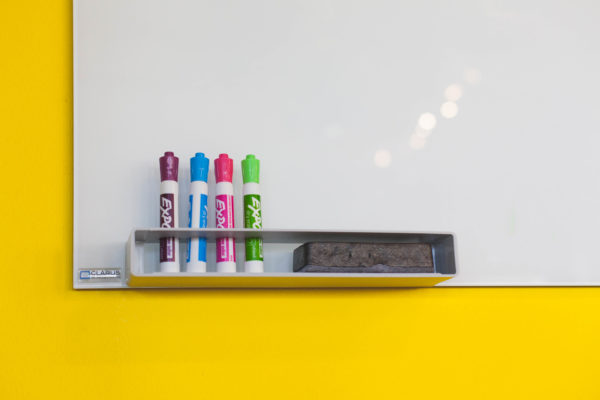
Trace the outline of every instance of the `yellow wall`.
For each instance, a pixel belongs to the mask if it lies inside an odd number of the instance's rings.
[[[2,195],[2,267],[0,298],[0,398],[100,398],[178,398],[184,395],[205,398],[399,398],[525,398],[587,399],[600,398],[599,362],[600,289],[448,289],[406,290],[114,291],[78,292],[71,290],[72,134],[71,6],[69,1],[32,1],[12,2],[0,1],[0,111]]]

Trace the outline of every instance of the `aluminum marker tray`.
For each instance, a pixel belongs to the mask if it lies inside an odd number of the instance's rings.
[[[453,235],[448,233],[367,232],[353,231],[265,230],[260,231],[244,229],[167,229],[158,228],[154,229],[133,229],[127,245],[127,258],[125,275],[121,282],[121,287],[136,288],[286,288],[302,287],[307,288],[332,287],[428,287],[452,278],[456,272]],[[292,250],[304,242],[311,241],[379,242],[396,243],[426,243],[431,245],[435,273],[292,273]],[[159,239],[163,237],[178,237],[182,243],[180,247],[185,248],[185,239],[192,237],[205,237],[209,244],[209,249],[214,247],[215,240],[220,237],[232,237],[236,239],[238,249],[237,266],[239,271],[243,270],[243,245],[245,237],[262,237],[265,248],[265,272],[258,274],[238,272],[229,274],[212,272],[202,273],[162,273],[157,271],[155,260],[151,261],[151,265],[146,265],[148,245],[158,246]],[[208,270],[214,270],[214,259],[211,264],[209,250],[209,263]],[[276,246],[275,250],[269,248],[270,244]]]

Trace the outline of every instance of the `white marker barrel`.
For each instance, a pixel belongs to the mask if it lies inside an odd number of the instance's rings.
[[[159,159],[160,163],[161,182],[160,189],[160,228],[178,228],[178,158],[171,152],[165,152],[164,156]],[[180,272],[179,251],[179,240],[174,237],[160,238],[160,268],[161,272]]]
[[[190,221],[189,228],[206,228],[207,208],[208,186],[206,182],[196,181],[191,183],[190,190]],[[187,272],[206,272],[206,238],[190,238],[188,243]]]
[[[245,183],[243,186],[245,228],[254,229],[262,229],[261,206],[261,200],[259,187],[259,183]],[[263,246],[262,239],[258,238],[247,238],[245,242],[245,251],[246,257],[245,264],[245,272],[252,273],[260,273],[264,272],[263,252]]]

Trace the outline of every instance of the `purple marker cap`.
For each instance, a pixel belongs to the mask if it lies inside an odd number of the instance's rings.
[[[173,152],[165,152],[163,156],[159,158],[160,168],[161,181],[171,180],[176,181],[178,180],[178,163],[179,159],[175,156]]]

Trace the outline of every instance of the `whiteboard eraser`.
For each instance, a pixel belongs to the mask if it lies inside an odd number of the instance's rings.
[[[293,272],[310,272],[321,273],[325,272],[338,273],[434,273],[434,265],[431,245],[426,243],[361,243],[339,242],[309,242],[295,249],[293,256]]]

